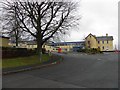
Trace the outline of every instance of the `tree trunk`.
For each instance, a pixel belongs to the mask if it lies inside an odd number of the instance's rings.
[[[16,36],[16,45],[18,48],[18,38]]]
[[[41,63],[42,61],[42,46],[40,38],[38,38],[37,41],[37,49],[38,59]]]

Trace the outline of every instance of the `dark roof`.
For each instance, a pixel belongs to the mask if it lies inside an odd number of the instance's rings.
[[[21,43],[25,43],[29,45],[36,45],[37,44],[36,41],[18,41]]]
[[[85,43],[85,41],[80,41],[76,42],[60,42],[54,43],[50,43],[50,45],[63,44],[68,44],[81,43]]]
[[[96,37],[97,41],[102,41],[113,40],[113,36],[103,36],[99,37]]]
[[[9,39],[9,37],[7,37],[0,35],[0,38],[4,38]]]

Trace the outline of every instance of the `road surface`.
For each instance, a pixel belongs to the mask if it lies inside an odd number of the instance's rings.
[[[44,68],[30,71],[22,72],[14,74],[3,76],[3,88],[117,88],[118,86],[118,55],[115,53],[107,53],[94,55],[90,55],[79,53],[71,53],[69,54],[59,54],[62,55],[64,57],[64,61],[60,64],[49,67]]]

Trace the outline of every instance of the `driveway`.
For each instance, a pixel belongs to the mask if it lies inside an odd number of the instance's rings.
[[[71,53],[67,54],[58,54],[61,55],[64,57],[64,61],[61,63],[60,64],[45,68],[29,71],[19,73],[3,76],[3,88],[117,88],[118,86],[118,55],[115,53],[108,53],[92,55],[89,55],[81,53]]]

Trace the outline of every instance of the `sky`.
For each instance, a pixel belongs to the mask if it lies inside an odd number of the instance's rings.
[[[90,33],[94,34],[92,35],[101,36],[105,36],[107,32],[109,36],[113,36],[114,40],[113,41],[113,45],[115,48],[115,44],[118,48],[118,1],[120,1],[120,0],[74,0],[79,2],[78,14],[81,16],[81,19],[79,23],[79,27],[74,29],[72,28],[73,29],[70,33],[70,35],[65,37],[64,41],[81,41]]]
[[[80,41],[84,39],[89,33],[92,33],[93,35],[100,36],[105,36],[107,32],[109,36],[113,36],[114,40],[113,41],[113,45],[115,48],[115,44],[118,48],[118,1],[120,0],[77,0],[80,1],[79,11],[78,9],[80,16],[81,14],[81,19],[79,23],[79,28],[76,30],[72,30],[70,34],[70,36],[65,38],[65,41]]]

